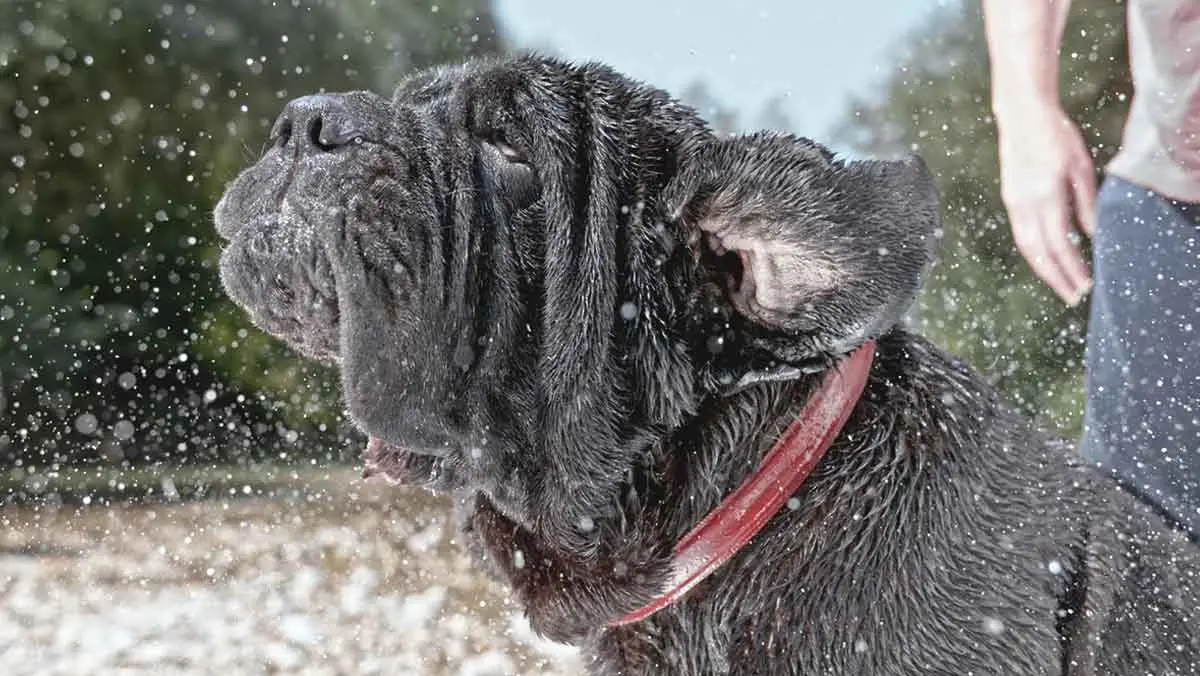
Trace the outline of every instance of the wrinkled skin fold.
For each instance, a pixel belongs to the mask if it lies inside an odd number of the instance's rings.
[[[920,158],[849,162],[809,140],[769,132],[719,139],[692,110],[603,66],[518,56],[414,73],[388,99],[365,91],[302,97],[284,107],[264,157],[231,182],[214,215],[225,243],[220,266],[224,288],[258,326],[310,357],[339,365],[348,414],[371,439],[363,456],[368,473],[454,495],[465,545],[521,600],[535,629],[554,639],[583,645],[594,674],[1191,674],[1199,651],[1196,546],[1107,478],[1079,464],[1072,449],[1013,413],[975,372],[900,325],[936,250],[940,209],[932,178]],[[824,368],[872,337],[879,349],[865,392],[841,435],[793,501],[734,559],[677,604],[636,625],[606,630],[607,623],[648,602],[667,578],[672,545],[746,476],[805,401]]]

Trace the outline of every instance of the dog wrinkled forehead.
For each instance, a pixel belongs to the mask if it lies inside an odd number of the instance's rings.
[[[465,63],[439,66],[415,73],[399,83],[393,92],[392,103],[398,106],[431,107],[443,102],[467,109],[509,107],[517,102],[513,97],[514,93],[528,90],[529,77],[520,61],[473,60]]]
[[[392,96],[393,103],[399,105],[425,105],[436,99],[445,97],[464,80],[470,65],[466,64],[452,64],[420,71],[401,81],[396,87]]]
[[[444,123],[458,123],[483,136],[495,135],[531,147],[556,148],[563,152],[582,143],[580,124],[585,121],[590,125],[598,115],[604,122],[613,123],[632,107],[637,107],[640,113],[664,114],[673,118],[696,119],[694,111],[686,110],[664,92],[627,77],[598,62],[575,63],[534,55],[472,60],[465,63],[436,67],[414,74],[397,86],[392,95],[393,105],[436,110]],[[637,121],[625,119],[618,124],[637,125]],[[605,130],[592,128],[585,131],[592,133]]]

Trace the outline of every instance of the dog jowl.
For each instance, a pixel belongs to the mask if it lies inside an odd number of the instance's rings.
[[[1104,477],[1077,465],[1070,451],[1006,409],[979,376],[898,325],[935,253],[940,211],[932,178],[920,159],[848,162],[809,140],[768,132],[721,139],[686,105],[600,65],[521,57],[429,70],[403,81],[390,99],[365,92],[306,96],[284,107],[265,155],[233,181],[216,210],[224,288],[260,327],[309,356],[339,365],[347,410],[370,439],[363,458],[369,473],[455,495],[465,542],[511,587],[540,633],[587,647],[595,673],[1120,673],[1131,665],[1169,670],[1183,663],[1178,646],[1199,651],[1194,626],[1196,556],[1190,545]],[[616,625],[670,584],[673,547],[751,473],[834,367],[868,343],[877,350],[861,396],[817,467],[783,509],[722,567],[674,603],[641,621]]]

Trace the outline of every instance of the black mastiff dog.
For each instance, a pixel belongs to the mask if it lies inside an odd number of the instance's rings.
[[[1200,557],[1194,544],[1153,511],[1004,405],[983,377],[899,325],[933,256],[940,225],[935,185],[922,160],[844,162],[812,141],[776,133],[720,138],[687,106],[605,67],[527,56],[428,70],[405,79],[390,100],[367,92],[309,96],[290,101],[277,121],[270,150],[231,184],[214,215],[225,245],[220,267],[224,286],[259,326],[311,357],[339,364],[348,411],[367,436],[366,472],[455,495],[465,543],[521,600],[537,632],[583,646],[592,674],[1161,675],[1200,674]]]

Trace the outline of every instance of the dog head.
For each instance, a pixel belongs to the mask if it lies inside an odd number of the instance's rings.
[[[921,160],[844,162],[813,142],[775,133],[717,139],[695,113],[665,94],[598,65],[523,57],[429,70],[410,77],[387,99],[366,92],[302,97],[285,106],[265,155],[232,182],[216,210],[216,226],[227,242],[219,264],[225,288],[259,326],[310,356],[339,363],[348,413],[369,436],[367,467],[399,481],[454,491],[556,547],[586,558],[629,519],[626,485],[660,440],[684,424],[704,401],[761,381],[796,378],[890,328],[903,316],[933,255],[939,207],[932,179]]]

